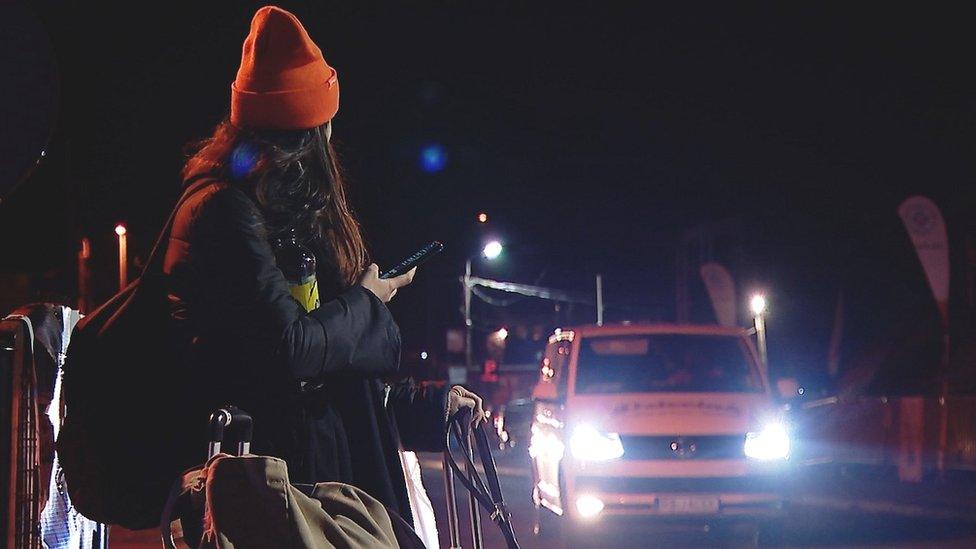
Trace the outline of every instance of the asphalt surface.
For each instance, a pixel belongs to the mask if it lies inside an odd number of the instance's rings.
[[[787,507],[782,517],[758,527],[759,547],[797,547],[842,548],[850,547],[961,548],[976,548],[976,519],[914,501],[887,503],[874,500],[866,504],[862,497],[845,497],[844,489],[834,491],[810,488],[797,495],[796,501]],[[709,547],[754,546],[753,529],[741,523],[713,526],[707,530],[704,525],[674,527],[643,520],[632,529],[603,531],[583,536],[579,535],[538,538],[532,534],[533,513],[529,472],[526,461],[501,456],[498,460],[502,489],[512,514],[519,542],[522,548],[601,547]],[[421,455],[425,484],[437,513],[441,547],[449,547],[443,479],[439,455]],[[457,483],[461,528],[461,547],[472,548],[467,507],[467,497],[463,487]],[[505,544],[496,526],[483,514],[484,548],[504,548]]]

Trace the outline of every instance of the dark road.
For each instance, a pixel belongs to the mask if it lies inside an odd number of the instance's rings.
[[[765,547],[807,547],[830,548],[863,547],[929,547],[962,548],[976,547],[976,522],[947,516],[934,510],[929,512],[919,506],[875,505],[861,505],[836,497],[798,497],[785,510],[783,516],[761,529],[759,545]],[[522,548],[595,547],[716,547],[743,546],[749,543],[712,528],[688,526],[679,528],[650,524],[645,528],[615,532],[611,535],[601,532],[585,539],[536,538],[532,533],[531,482],[528,467],[504,458],[499,461],[502,488],[512,513],[518,539]],[[424,481],[437,513],[441,547],[449,547],[442,473],[438,455],[426,454],[421,457],[424,473]],[[458,482],[458,504],[461,511],[462,547],[472,547],[468,521],[466,493]],[[495,527],[483,513],[485,548],[504,548],[504,542]]]

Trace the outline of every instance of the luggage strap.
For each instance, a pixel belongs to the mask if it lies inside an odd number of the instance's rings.
[[[177,214],[181,206],[198,191],[215,181],[215,172],[203,172],[193,176],[184,183],[184,189],[167,219],[154,244],[146,261],[142,276],[158,276],[162,273],[166,246]]]
[[[452,477],[456,476],[470,493],[472,502],[476,502],[489,513],[491,520],[497,524],[505,538],[508,549],[519,549],[511,519],[511,515],[506,506],[498,479],[497,470],[483,426],[476,428],[470,427],[470,410],[464,408],[449,418],[444,455],[445,467],[445,475],[451,484],[447,489],[449,496],[453,495],[453,484]],[[477,516],[477,508],[473,503],[471,508],[472,532],[476,549],[481,546],[480,531],[480,520]],[[462,451],[466,473],[461,470],[451,450],[450,441],[452,434]],[[484,470],[485,479],[479,474],[473,461],[472,434],[478,450],[478,455]],[[456,507],[449,501],[449,517],[456,523]],[[452,547],[459,547],[456,533],[452,527]]]

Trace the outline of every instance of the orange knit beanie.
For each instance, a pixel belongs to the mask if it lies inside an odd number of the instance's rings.
[[[266,6],[256,12],[243,47],[241,64],[235,80],[232,84],[231,109],[231,123],[241,128],[292,130],[313,128],[330,120],[338,111],[339,89],[336,71],[327,64],[320,50],[314,43],[298,19],[291,13],[274,6]]]

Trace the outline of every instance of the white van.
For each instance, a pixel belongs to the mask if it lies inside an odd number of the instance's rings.
[[[533,466],[533,498],[538,511],[537,532],[553,519],[576,531],[610,524],[622,517],[656,517],[708,519],[719,517],[775,514],[782,505],[781,487],[786,477],[790,454],[790,435],[748,332],[744,329],[695,325],[651,324],[643,325],[588,326],[558,330],[550,337],[533,395],[536,405],[529,451]]]

